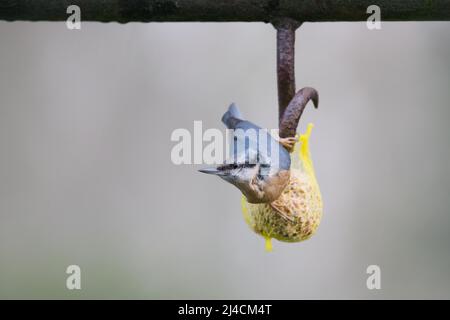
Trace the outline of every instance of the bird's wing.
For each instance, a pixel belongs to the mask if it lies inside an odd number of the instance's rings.
[[[233,138],[230,142],[231,145],[228,163],[232,162],[237,163],[261,163],[271,165],[285,169],[290,169],[290,155],[268,131],[247,120],[243,120],[237,106],[233,103],[222,117],[222,121],[228,128],[233,130]],[[276,158],[272,154],[272,150],[279,151]]]
[[[256,125],[249,121],[244,120],[240,120],[235,122],[235,126],[233,129],[233,139],[229,141],[232,145],[230,149],[233,153],[229,156],[233,156],[234,162],[241,163],[245,162],[254,164],[259,163],[268,165],[277,163],[276,159],[272,159],[271,154],[272,147],[279,147],[279,143],[271,136],[267,130]]]

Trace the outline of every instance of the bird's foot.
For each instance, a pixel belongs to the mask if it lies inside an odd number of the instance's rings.
[[[285,138],[279,138],[278,140],[280,144],[290,152],[292,152],[294,148],[295,144],[298,140],[297,137],[289,137]]]

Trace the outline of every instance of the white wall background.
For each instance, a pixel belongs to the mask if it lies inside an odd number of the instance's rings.
[[[295,244],[274,243],[274,253],[265,253],[263,240],[248,229],[241,216],[239,191],[216,178],[197,173],[195,166],[175,166],[170,162],[171,132],[178,127],[192,129],[194,120],[204,120],[204,126],[222,128],[220,118],[230,101],[237,101],[246,117],[265,127],[276,127],[277,108],[275,68],[275,29],[266,24],[113,24],[83,23],[81,31],[68,31],[63,23],[0,23],[0,298],[251,298],[450,298],[450,126],[450,23],[384,23],[381,31],[368,31],[363,23],[325,23],[305,24],[297,32],[297,85],[316,87],[320,94],[320,110],[307,109],[300,126],[315,122],[311,146],[325,207],[323,220],[317,234],[307,242]],[[78,263],[82,270],[82,290],[76,292],[65,289],[66,266]],[[366,266],[377,263],[382,269],[382,291],[369,291],[366,287]]]

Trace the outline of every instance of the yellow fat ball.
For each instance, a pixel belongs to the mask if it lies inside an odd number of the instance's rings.
[[[265,238],[266,242],[266,251],[272,251],[272,246],[271,239],[274,238],[280,241],[287,242],[298,242],[309,239],[316,231],[321,221],[323,210],[322,200],[320,190],[316,178],[309,150],[309,140],[313,126],[313,124],[309,123],[305,134],[300,135],[299,139],[291,156],[291,161],[290,180],[288,185],[284,190],[279,198],[271,203],[260,203],[256,204],[248,203],[244,195],[242,198],[242,209],[245,221],[253,231]]]

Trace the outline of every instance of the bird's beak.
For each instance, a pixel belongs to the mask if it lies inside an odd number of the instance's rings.
[[[203,173],[216,175],[220,176],[224,176],[228,174],[226,172],[222,170],[218,170],[217,168],[213,167],[210,168],[200,169],[198,171]]]

